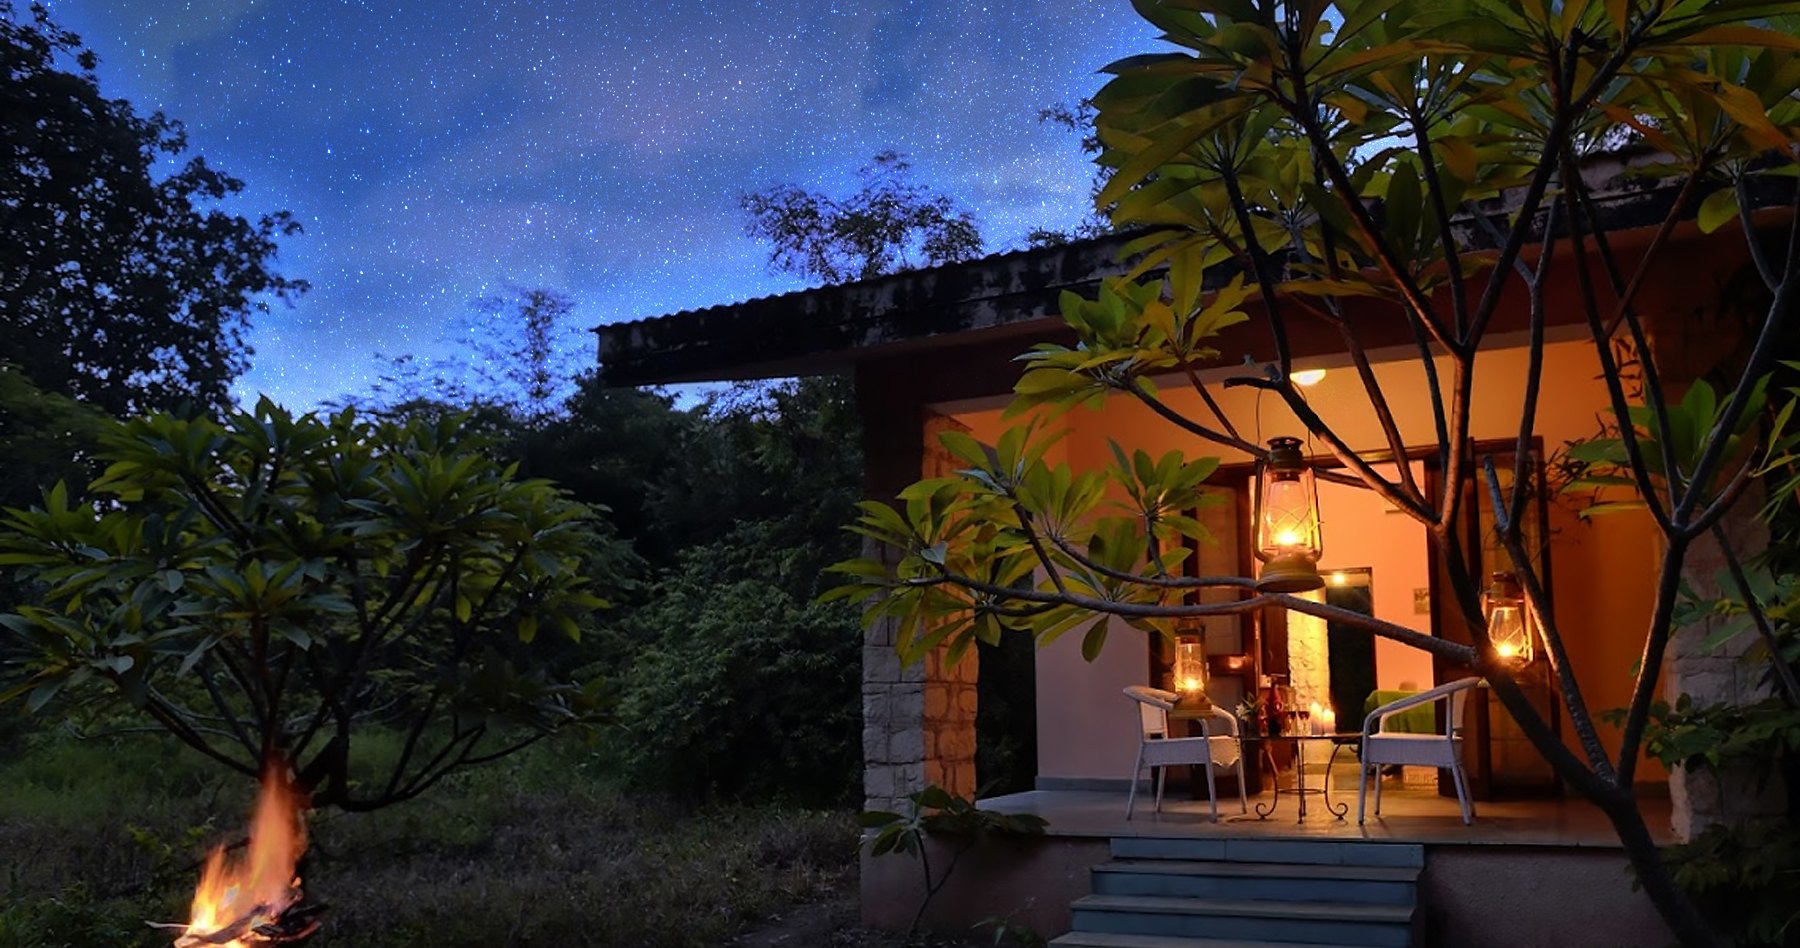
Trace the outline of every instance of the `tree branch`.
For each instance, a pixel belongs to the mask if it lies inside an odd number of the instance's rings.
[[[1461,259],[1441,181],[1431,145],[1427,124],[1423,115],[1413,112],[1407,116],[1413,128],[1426,190],[1438,219],[1439,230],[1438,239],[1443,250],[1458,338],[1467,335],[1469,327],[1468,301],[1465,297]]]
[[[1241,385],[1278,393],[1311,434],[1323,441],[1342,464],[1356,473],[1362,484],[1372,490],[1393,506],[1406,512],[1420,522],[1429,525],[1435,522],[1432,513],[1377,473],[1370,464],[1344,442],[1305,401],[1294,394],[1292,385],[1286,382],[1254,377],[1236,377],[1226,381],[1227,387]],[[1406,457],[1403,453],[1397,460],[1403,467],[1406,463]]]
[[[1518,514],[1505,512],[1502,506],[1497,472],[1490,457],[1486,470],[1498,530],[1531,608],[1535,611],[1564,704],[1569,711],[1571,724],[1594,772],[1609,781],[1616,777],[1608,754],[1600,740],[1594,720],[1569,659],[1566,646],[1530,551],[1524,548],[1521,532],[1512,518]],[[1515,487],[1519,470],[1515,468]]]
[[[1617,766],[1617,785],[1622,789],[1631,789],[1633,783],[1638,754],[1669,638],[1674,608],[1679,592],[1682,572],[1689,539],[1684,535],[1668,536],[1668,546],[1664,554],[1655,603],[1637,676],[1623,729]]]
[[[1714,524],[1711,532],[1724,556],[1729,571],[1755,627],[1769,654],[1769,661],[1790,707],[1800,708],[1800,682],[1784,656],[1772,627],[1758,597],[1751,588],[1748,578],[1722,526]]]
[[[1675,207],[1666,217],[1629,286],[1622,279],[1608,239],[1584,182],[1578,175],[1570,187],[1570,193],[1584,210],[1587,220],[1594,225],[1589,232],[1618,301],[1606,327],[1608,341],[1620,320],[1626,324],[1642,367],[1645,402],[1651,408],[1670,492],[1668,503],[1674,504],[1676,461],[1664,387],[1651,352],[1649,340],[1631,300],[1653,261],[1657,238],[1662,238],[1672,229],[1682,206],[1682,200],[1690,195],[1699,174],[1697,170],[1684,187]],[[1626,416],[1620,416],[1621,427],[1631,424]],[[1585,257],[1580,261],[1585,277]],[[1572,214],[1571,229],[1575,227]]]

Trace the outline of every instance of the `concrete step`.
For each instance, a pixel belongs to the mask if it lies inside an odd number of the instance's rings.
[[[1112,895],[1089,895],[1072,903],[1073,931],[1078,932],[1341,945],[1356,948],[1410,948],[1414,907],[1347,903],[1228,900]]]
[[[1218,901],[1236,899],[1266,901],[1414,905],[1419,868],[1349,865],[1196,861],[1158,859],[1117,861],[1092,867],[1092,891],[1096,894],[1199,898]]]
[[[1346,948],[1346,946],[1305,944],[1300,943],[1230,940],[1090,932],[1070,932],[1047,942],[1051,948]]]
[[[1424,847],[1420,844],[1394,843],[1359,840],[1310,839],[1218,838],[1114,837],[1111,846],[1113,859],[1157,859],[1191,861],[1213,861],[1420,868],[1424,866]]]

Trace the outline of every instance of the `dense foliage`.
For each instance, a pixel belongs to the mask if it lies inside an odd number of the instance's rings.
[[[840,527],[852,517],[861,482],[860,439],[850,384],[845,379],[815,378],[735,386],[682,409],[665,393],[605,388],[585,374],[553,413],[528,410],[499,380],[541,378],[555,355],[533,343],[531,319],[499,324],[461,354],[388,378],[383,389],[352,401],[385,418],[437,419],[454,410],[493,438],[491,452],[565,488],[573,499],[606,509],[621,542],[599,553],[617,583],[616,607],[581,644],[548,644],[548,653],[562,666],[603,671],[618,682],[615,728],[606,751],[633,785],[693,798],[747,796],[838,803],[860,788],[860,639],[852,606],[815,604],[827,565],[855,551]],[[547,290],[517,294],[521,314],[535,301],[561,299]],[[473,385],[465,367],[472,358],[484,363],[487,383]]]
[[[138,116],[127,101],[104,98],[94,73],[97,59],[74,35],[56,26],[40,6],[22,18],[9,0],[0,0],[0,170],[0,362],[19,366],[40,390],[74,397],[116,416],[192,402],[215,408],[227,403],[229,382],[247,367],[246,320],[271,297],[291,297],[306,287],[275,270],[276,239],[300,230],[285,211],[250,221],[215,208],[217,203],[240,193],[245,185],[195,157],[160,179],[156,167],[181,157],[187,144],[180,124],[162,115]]]
[[[39,499],[40,486],[62,481],[79,483],[87,477],[87,466],[99,444],[99,434],[108,419],[102,412],[66,396],[43,391],[18,367],[0,363],[0,454],[7,462],[6,478],[0,480],[0,507],[25,505]]]
[[[625,762],[638,781],[691,794],[782,796],[818,803],[843,803],[860,791],[860,639],[854,607],[816,602],[827,564],[853,551],[840,527],[852,517],[861,471],[856,422],[846,380],[804,378],[713,405],[687,444],[684,459],[657,485],[658,524],[682,551],[677,561],[661,573],[622,623],[622,634],[632,645],[619,712]]]
[[[1741,659],[1748,677],[1767,697],[1745,704],[1698,704],[1685,694],[1672,703],[1655,703],[1645,750],[1663,765],[1784,796],[1764,816],[1735,825],[1711,825],[1690,841],[1671,847],[1668,858],[1676,880],[1690,893],[1709,918],[1741,946],[1800,946],[1800,709],[1781,680],[1800,676],[1800,575],[1794,571],[1796,498],[1790,490],[1775,493],[1764,517],[1772,533],[1769,554],[1738,567],[1745,584],[1740,588],[1728,569],[1715,580],[1722,594],[1709,600],[1689,592],[1682,624],[1708,629],[1707,649],[1721,649],[1738,637],[1754,637]]]

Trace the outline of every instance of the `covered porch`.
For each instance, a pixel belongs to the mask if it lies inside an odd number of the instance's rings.
[[[1331,785],[1332,801],[1347,800],[1351,810],[1342,821],[1309,801],[1308,817],[1301,821],[1286,790],[1268,819],[1258,819],[1254,806],[1274,802],[1270,792],[1251,797],[1252,813],[1241,814],[1234,794],[1216,824],[1207,815],[1207,801],[1171,792],[1159,813],[1145,807],[1125,820],[1125,790],[1037,790],[983,800],[983,808],[1040,815],[1048,821],[1043,838],[991,840],[964,854],[953,881],[931,902],[926,924],[950,931],[1001,917],[1065,944],[1088,944],[1072,931],[1077,913],[1101,895],[1106,879],[1145,865],[1175,873],[1199,860],[1291,888],[1290,899],[1317,907],[1358,864],[1410,880],[1414,944],[1464,948],[1515,948],[1519,945],[1578,948],[1595,944],[1655,946],[1671,943],[1672,936],[1632,881],[1616,834],[1596,807],[1576,799],[1515,800],[1480,804],[1473,825],[1464,826],[1455,801],[1425,787],[1390,786],[1384,793],[1383,814],[1357,825],[1353,766]],[[864,899],[864,919],[873,924],[905,926],[922,895],[917,864],[910,860],[865,858],[862,865],[864,892],[881,891],[882,899]],[[947,865],[962,841],[933,838],[927,852],[937,873]],[[1667,827],[1669,800],[1653,795],[1640,801],[1652,827]]]

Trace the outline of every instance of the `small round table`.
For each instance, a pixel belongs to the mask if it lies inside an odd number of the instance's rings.
[[[1253,742],[1259,746],[1261,758],[1269,761],[1271,773],[1276,771],[1272,746],[1278,742],[1293,742],[1295,749],[1295,787],[1291,792],[1298,798],[1298,818],[1302,823],[1307,817],[1306,797],[1310,794],[1320,795],[1327,811],[1341,821],[1347,817],[1348,803],[1333,803],[1329,796],[1329,775],[1337,755],[1343,748],[1360,742],[1361,732],[1336,732],[1327,734],[1310,734],[1252,735],[1241,738],[1246,742]],[[1332,741],[1332,749],[1321,786],[1308,788],[1305,781],[1306,746],[1323,741]],[[1258,802],[1255,808],[1259,819],[1267,819],[1278,807],[1282,792],[1278,776],[1273,780],[1275,796],[1266,804]]]

